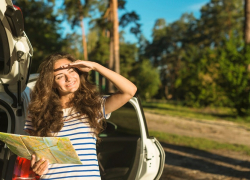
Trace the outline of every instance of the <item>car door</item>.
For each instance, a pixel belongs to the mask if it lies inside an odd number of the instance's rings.
[[[23,19],[21,9],[13,5],[11,0],[1,0],[0,3],[0,131],[4,132],[20,134],[24,133],[23,130],[23,125],[25,118],[25,111],[23,97],[22,99],[24,89],[26,88],[29,76],[29,73],[33,51],[32,47],[24,31],[23,23]],[[1,141],[0,144],[0,179],[11,179],[13,170],[14,164],[16,157]]]
[[[149,137],[146,123],[143,111],[138,97],[133,97],[129,102],[119,109],[113,112],[111,116],[107,121],[106,129],[99,135],[101,142],[97,146],[97,150],[102,179],[107,180],[133,180],[137,179],[144,180],[148,180],[159,179],[162,173],[164,167],[165,159],[165,154],[163,149],[159,142],[153,137]]]

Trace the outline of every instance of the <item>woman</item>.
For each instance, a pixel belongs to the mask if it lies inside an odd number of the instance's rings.
[[[31,95],[31,101],[29,107],[29,114],[25,126],[25,130],[32,135],[41,136],[65,136],[69,137],[83,165],[65,164],[49,164],[48,160],[42,159],[36,162],[35,155],[32,156],[31,167],[36,174],[41,175],[41,179],[96,179],[101,180],[100,175],[96,152],[96,139],[98,139],[98,135],[103,128],[101,119],[106,118],[113,111],[119,108],[127,102],[133,97],[137,89],[134,84],[122,76],[110,70],[95,62],[87,61],[75,60],[71,55],[63,53],[57,53],[49,56],[42,63],[39,68],[40,74]],[[95,70],[101,74],[114,84],[118,90],[116,93],[106,98],[101,98],[95,86],[88,81],[88,71]]]

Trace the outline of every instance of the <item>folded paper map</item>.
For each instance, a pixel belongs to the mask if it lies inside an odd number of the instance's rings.
[[[35,154],[38,160],[42,158],[47,159],[49,160],[50,164],[58,163],[59,164],[82,164],[79,158],[68,137],[43,137],[29,136],[14,134],[4,133],[0,132],[0,140],[4,142],[11,151],[15,154],[21,157],[31,160],[31,154]]]

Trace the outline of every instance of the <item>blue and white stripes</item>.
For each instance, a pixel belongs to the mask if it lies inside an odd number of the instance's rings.
[[[85,115],[81,116],[77,113],[73,112],[69,109],[63,109],[63,113],[64,127],[54,136],[61,137],[68,136],[72,144],[76,151],[83,165],[69,164],[50,164],[48,173],[40,177],[42,179],[46,180],[51,179],[79,180],[81,179],[94,180],[101,180],[98,163],[96,151],[96,138],[94,134],[94,130],[89,126],[88,119]],[[33,130],[32,123],[30,117],[28,117],[24,128],[26,130]],[[105,114],[105,108],[103,105],[105,103],[105,99],[103,97],[102,105],[103,114]],[[105,115],[104,118],[109,116],[111,115]]]
[[[73,116],[64,116],[64,125],[60,132],[58,132],[57,136],[60,137],[66,136],[70,138],[71,142],[75,149],[83,165],[66,165],[52,164],[49,168],[49,172],[45,175],[43,175],[41,179],[96,179],[100,180],[100,176],[98,163],[96,151],[96,139],[94,136],[93,130],[89,127],[89,125],[87,117],[80,117],[72,118]],[[65,115],[70,110],[68,109],[63,109]]]

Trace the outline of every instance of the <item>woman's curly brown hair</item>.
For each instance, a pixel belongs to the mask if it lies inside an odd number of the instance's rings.
[[[39,76],[33,90],[31,92],[31,100],[28,108],[34,129],[31,133],[31,135],[42,136],[40,137],[49,136],[53,136],[54,133],[58,132],[62,129],[63,125],[63,115],[62,106],[60,101],[60,97],[57,91],[53,86],[54,81],[54,77],[53,73],[54,69],[54,65],[57,60],[63,59],[67,59],[73,62],[77,60],[69,54],[65,53],[56,53],[49,56],[43,61],[39,67]],[[95,136],[97,136],[103,128],[102,125],[102,121],[98,122],[96,119],[102,115],[101,108],[101,98],[99,93],[96,88],[96,86],[88,81],[88,72],[82,72],[77,70],[80,78],[80,85],[78,89],[74,94],[74,96],[68,104],[74,112],[78,112],[82,115],[87,115],[89,119],[89,123],[91,128],[93,128]]]

